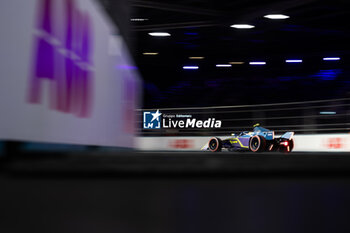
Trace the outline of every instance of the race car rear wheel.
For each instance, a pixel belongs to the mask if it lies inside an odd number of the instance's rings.
[[[265,150],[266,146],[266,139],[264,137],[257,135],[256,135],[252,137],[251,138],[249,142],[249,149],[253,152],[260,152]]]
[[[294,146],[294,141],[292,138],[290,141],[289,139],[289,143],[290,151],[288,152],[291,152],[293,150]]]
[[[210,139],[208,143],[208,147],[210,151],[214,152],[218,152],[221,151],[222,147],[222,142],[219,138],[215,137],[214,137]]]

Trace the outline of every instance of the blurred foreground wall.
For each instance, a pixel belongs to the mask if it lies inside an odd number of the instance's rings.
[[[138,107],[140,79],[136,69],[131,60],[125,44],[118,31],[97,2],[92,0],[1,0],[0,6],[0,140],[20,140],[27,141],[112,146],[134,147],[135,122],[134,109]]]

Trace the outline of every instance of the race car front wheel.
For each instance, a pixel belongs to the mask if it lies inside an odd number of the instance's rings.
[[[250,140],[249,145],[249,149],[253,152],[260,152],[265,150],[266,146],[266,139],[264,137],[257,135],[253,136]]]
[[[214,137],[210,139],[208,145],[209,150],[213,152],[217,152],[221,151],[222,147],[222,143],[220,139],[215,137]]]

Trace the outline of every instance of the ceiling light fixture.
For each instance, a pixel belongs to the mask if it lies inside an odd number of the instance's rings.
[[[229,64],[234,65],[244,64],[244,62],[229,62]]]
[[[183,66],[183,69],[193,69],[191,70],[195,69],[199,69],[199,67],[197,66]]]
[[[189,59],[195,59],[200,60],[206,58],[204,57],[189,57]]]
[[[156,52],[144,52],[143,55],[157,55],[160,53]]]
[[[162,37],[171,36],[171,34],[166,32],[150,32],[152,33],[147,33],[151,36]]]
[[[302,63],[302,60],[301,59],[298,59],[294,60],[286,60],[286,63]]]
[[[247,24],[234,24],[229,27],[232,27],[238,29],[250,29],[255,27],[255,26]]]
[[[325,61],[333,61],[340,60],[340,57],[326,57],[322,59]]]
[[[150,19],[144,18],[131,18],[130,21],[135,21],[139,22],[143,21],[147,21]]]
[[[249,62],[250,65],[266,65],[266,62],[262,62],[258,61],[260,62]]]
[[[289,16],[281,14],[267,14],[269,15],[265,15],[264,17],[270,19],[285,19],[290,18]]]
[[[229,64],[217,64],[216,67],[230,67],[233,65]]]

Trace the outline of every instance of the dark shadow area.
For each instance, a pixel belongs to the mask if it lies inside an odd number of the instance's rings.
[[[0,232],[7,232],[175,232],[338,232],[349,232],[348,224],[350,201],[350,157],[346,154],[318,154],[292,153],[288,155],[283,154],[195,153],[140,153],[100,154],[96,153],[84,154],[36,154],[7,157],[2,163],[0,178],[1,191]]]

